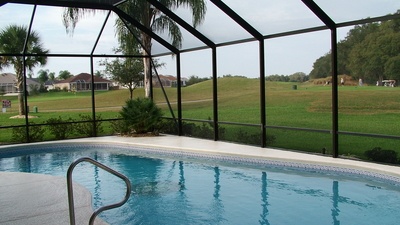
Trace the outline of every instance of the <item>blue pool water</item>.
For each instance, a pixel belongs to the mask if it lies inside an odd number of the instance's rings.
[[[101,217],[110,224],[177,225],[217,224],[222,225],[246,224],[271,225],[297,225],[301,224],[314,225],[330,224],[397,225],[400,220],[400,187],[398,180],[378,175],[329,167],[318,167],[300,164],[235,158],[195,154],[185,155],[181,153],[150,149],[132,149],[132,147],[89,144],[54,145],[0,149],[0,171],[15,171],[65,176],[69,165],[78,158],[88,156],[99,161],[129,177],[133,188],[131,198],[123,207],[102,213]],[[125,183],[88,163],[81,163],[74,169],[73,180],[88,188],[92,192],[94,208],[120,201],[125,193]]]

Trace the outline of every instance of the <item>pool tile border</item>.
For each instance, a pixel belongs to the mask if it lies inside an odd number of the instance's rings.
[[[400,177],[374,172],[343,167],[313,164],[309,163],[286,161],[273,160],[264,158],[248,157],[244,157],[229,155],[225,155],[214,153],[207,153],[193,152],[168,148],[155,148],[142,146],[138,146],[133,144],[86,143],[44,143],[46,144],[41,144],[18,146],[13,146],[4,148],[0,148],[0,158],[16,156],[26,154],[33,154],[42,153],[45,148],[46,152],[57,152],[72,148],[96,148],[112,150],[119,150],[123,149],[128,151],[122,153],[133,153],[158,156],[172,156],[188,159],[199,159],[214,160],[236,164],[245,165],[267,166],[271,167],[290,168],[310,172],[325,173],[329,172],[338,173],[344,173],[348,175],[356,175],[386,182],[396,186],[400,186]]]

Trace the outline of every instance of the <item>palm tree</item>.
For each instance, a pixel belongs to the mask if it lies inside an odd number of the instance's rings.
[[[21,54],[24,52],[25,40],[28,34],[28,30],[27,26],[10,25],[0,31],[0,53],[7,54]],[[43,66],[47,63],[47,57],[43,55],[46,54],[50,51],[43,48],[38,32],[31,31],[27,40],[25,53],[30,54],[30,56],[25,56],[25,68],[32,72],[34,67],[39,65]],[[7,55],[0,57],[0,70],[9,66],[13,66],[16,74],[17,83],[17,87],[19,92],[18,98],[19,102],[19,115],[25,115],[24,98],[24,92],[23,94],[24,86],[24,58],[21,56],[13,56]]]
[[[180,48],[182,43],[182,35],[176,22],[164,15],[147,1],[143,0],[129,0],[118,6],[123,11],[135,18],[143,25],[154,32],[163,32],[167,31],[170,38],[171,38],[173,46]],[[206,11],[206,4],[204,0],[158,0],[166,7],[171,9],[181,7],[186,7],[192,10],[193,26],[195,27],[203,21]],[[144,68],[144,79],[145,93],[146,97],[150,97],[150,78],[152,74],[151,69],[151,59],[148,57],[151,52],[151,42],[152,38],[144,32],[142,32],[137,29],[133,28],[138,35],[136,36],[140,39],[142,51]],[[135,48],[139,45],[129,32],[127,27],[119,20],[116,21],[116,32],[121,48],[125,50],[125,52],[130,53],[129,48]],[[77,22],[85,13],[94,12],[92,10],[73,8],[66,8],[63,13],[64,23],[68,31],[73,31]]]

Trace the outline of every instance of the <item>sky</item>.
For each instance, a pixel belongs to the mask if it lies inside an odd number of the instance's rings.
[[[62,21],[63,8],[38,6],[33,22],[33,29],[39,33],[45,48],[49,49],[51,53],[76,54],[87,54],[91,53],[98,35],[107,15],[103,12],[88,14],[79,21],[73,35],[67,33]],[[282,75],[290,75],[297,72],[310,73],[315,60],[327,53],[330,49],[330,30],[321,31],[265,40],[265,75],[277,74]],[[260,32],[265,35],[324,25],[309,9],[304,6],[300,0],[252,0],[250,5],[249,1],[223,0],[228,5]],[[386,0],[338,0],[334,1],[320,0],[314,0],[336,22],[343,22],[393,13],[400,9],[400,1]],[[217,76],[229,75],[238,75],[250,77],[259,77],[258,41],[221,47],[217,48]],[[220,10],[207,0],[207,14],[202,24],[196,28],[215,43],[238,40],[252,37],[248,33],[226,16]],[[202,77],[208,77],[212,76],[211,49],[181,53],[181,69],[183,77],[197,76]],[[51,57],[44,67],[35,68],[34,77],[41,68],[57,74],[62,70],[67,70],[76,75],[83,72],[90,73],[90,58],[57,58]],[[7,4],[0,8],[0,30],[4,29],[8,24],[29,25],[33,8],[29,5]],[[114,23],[116,16],[111,14],[97,45],[94,51],[95,54],[113,54],[113,48],[118,46],[114,31]],[[176,75],[176,57],[170,56],[159,57],[159,63],[165,63],[164,67],[158,69],[158,74],[171,75]],[[184,39],[182,46],[185,49],[203,46],[205,45],[181,28]],[[184,8],[180,8],[173,11],[191,24],[190,10]],[[352,27],[338,28],[338,40],[343,40]],[[165,48],[153,41],[153,54],[165,52]],[[105,69],[97,64],[105,58],[94,58],[95,71]],[[14,72],[12,68],[6,68],[2,72]],[[167,38],[166,34],[159,35]]]

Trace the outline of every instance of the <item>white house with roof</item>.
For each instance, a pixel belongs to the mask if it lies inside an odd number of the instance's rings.
[[[77,75],[69,78],[65,80],[59,81],[57,83],[53,84],[55,88],[64,89],[68,90],[69,91],[88,91],[92,89],[92,78],[91,74],[85,73],[81,73]],[[109,90],[111,85],[112,85],[112,81],[100,77],[94,76],[93,75],[94,85],[94,90]]]
[[[163,87],[177,87],[177,78],[171,75],[159,75],[160,80],[160,81],[159,81],[157,77],[154,74],[153,76],[153,86],[156,87],[160,87],[160,82],[161,81],[161,85],[162,83]],[[182,77],[181,80],[181,85],[182,87],[186,86],[187,78]]]
[[[4,73],[0,74],[0,93],[5,94],[15,94],[19,93],[20,90],[18,90],[17,85],[17,79],[15,74],[9,73]],[[30,92],[33,87],[37,88],[37,90],[40,86],[40,83],[32,79],[28,78],[26,80],[26,86],[28,93]]]

